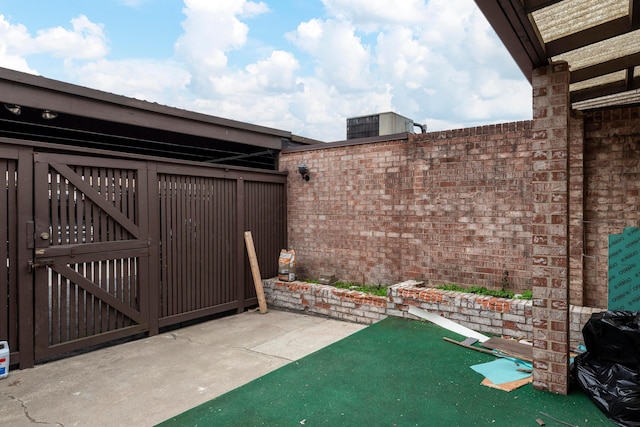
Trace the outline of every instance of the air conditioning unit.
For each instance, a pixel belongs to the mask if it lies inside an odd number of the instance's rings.
[[[415,125],[413,120],[392,112],[385,112],[371,115],[347,118],[347,140],[361,138],[373,137],[403,133],[414,133],[414,126],[420,126],[422,129],[422,125]]]

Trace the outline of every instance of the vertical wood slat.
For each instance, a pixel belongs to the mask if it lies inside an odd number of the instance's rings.
[[[8,309],[9,319],[15,320],[7,324],[9,327],[6,335],[2,335],[7,337],[9,342],[13,344],[17,351],[18,333],[18,329],[10,325],[15,325],[18,318],[18,287],[17,272],[18,268],[17,257],[17,253],[18,229],[19,225],[17,212],[18,204],[17,192],[18,188],[17,172],[17,165],[15,161],[11,161],[6,164],[5,172],[7,177],[6,187],[7,191],[5,200],[6,204],[0,204],[0,206],[7,206],[6,216],[4,214],[6,228],[2,227],[7,232],[3,237],[2,242],[9,241],[9,248],[2,244],[6,251],[3,258],[8,260],[8,262],[2,262],[4,272],[1,277],[6,279],[6,289],[2,289],[2,296],[9,296],[8,304],[1,303],[3,307],[8,305]],[[2,321],[9,320],[3,317]],[[3,240],[5,236],[8,240]]]
[[[178,250],[180,254],[184,254],[184,248],[186,245],[185,219],[186,189],[185,177],[180,177],[179,180],[180,184],[178,188],[179,192],[178,214],[177,221],[179,225],[177,230],[179,234],[177,237],[178,245]],[[178,311],[180,314],[186,310],[187,290],[186,274],[184,266],[184,261],[183,257],[178,257],[176,260],[178,266],[178,270],[180,283],[184,283],[186,285],[181,287],[181,292],[179,292]]]
[[[63,237],[62,230],[62,225],[60,221],[60,214],[59,191],[59,186],[55,180],[58,176],[55,174],[50,174],[49,177],[49,205],[51,224],[52,244],[55,245],[62,241]]]
[[[33,166],[34,178],[34,182],[42,183],[40,186],[33,186],[35,206],[33,210],[36,234],[45,230],[45,224],[48,232],[50,231],[48,226],[52,217],[52,212],[57,210],[58,203],[57,200],[58,189],[56,184],[52,182],[48,164],[44,163],[37,163]],[[50,310],[49,299],[49,289],[47,285],[49,281],[54,279],[49,276],[49,271],[43,269],[36,269],[34,274],[35,278],[34,295],[35,306],[34,311],[34,325],[35,353],[45,351],[49,341],[50,331],[49,314]],[[35,242],[36,249],[46,242],[36,237]],[[52,183],[50,187],[44,183]],[[49,210],[49,203],[53,207]],[[41,203],[46,203],[45,207]],[[53,282],[52,287],[53,292]]]
[[[179,290],[177,286],[179,269],[177,261],[177,247],[176,243],[178,239],[177,231],[178,221],[178,212],[177,207],[178,197],[178,188],[177,190],[178,181],[176,176],[172,176],[171,209],[171,256],[172,254],[170,265],[172,269],[172,278],[171,285],[172,295],[170,316],[171,315],[178,313]]]
[[[198,244],[196,249],[197,259],[195,260],[196,272],[196,279],[199,285],[197,300],[200,308],[207,307],[205,294],[206,284],[206,279],[204,271],[204,265],[206,262],[205,246],[207,237],[205,233],[206,216],[204,211],[206,192],[206,185],[204,177],[198,177],[198,191],[197,204],[198,226],[196,233]]]
[[[216,213],[214,219],[216,221],[214,225],[213,242],[214,253],[224,252],[223,248],[226,240],[223,235],[224,229],[224,225],[226,218],[223,211],[223,204],[224,200],[221,199],[222,190],[219,185],[212,186],[214,191],[213,202],[215,213]],[[214,294],[213,304],[219,304],[224,300],[223,289],[223,285],[225,282],[225,277],[222,262],[223,257],[214,256],[215,275]]]
[[[123,193],[125,184],[123,181],[123,174],[121,169],[112,169],[113,177],[113,182],[112,186],[113,190],[113,205],[121,212],[123,212]],[[120,277],[119,272],[119,265],[121,260],[115,259],[111,261],[111,267],[110,271],[113,286],[112,295],[122,301],[123,299],[123,278]],[[112,319],[110,319],[110,326],[109,330],[113,330],[117,329],[119,325],[122,326],[124,318],[123,314],[112,308]],[[117,224],[117,230],[113,240],[124,240],[127,238],[126,233],[121,226]]]
[[[234,241],[235,245],[235,257],[233,269],[234,274],[230,276],[235,286],[233,288],[235,299],[239,301],[238,312],[244,311],[244,303],[246,284],[245,285],[246,277],[245,271],[247,270],[248,260],[245,255],[244,235],[244,231],[247,230],[245,218],[246,200],[246,189],[244,177],[240,177],[237,181],[235,211],[235,215],[236,220]]]
[[[204,300],[207,306],[212,306],[212,301],[211,292],[215,283],[215,279],[212,274],[210,259],[211,261],[213,258],[213,253],[211,249],[212,233],[211,226],[213,222],[211,204],[211,186],[205,184],[205,198],[206,202],[204,205],[204,214],[206,217],[204,235],[205,246],[204,261],[204,275],[206,282]]]
[[[51,274],[52,275],[50,288],[49,292],[50,306],[49,311],[50,321],[48,335],[49,333],[49,339],[46,341],[48,345],[53,345],[59,343],[59,319],[58,298],[59,278],[57,274],[52,271]]]
[[[78,303],[77,314],[78,318],[77,323],[78,332],[76,338],[82,338],[87,336],[87,322],[86,299],[86,292],[83,288],[78,288],[78,295],[77,299]],[[82,269],[80,273],[86,277],[88,269],[87,268],[87,263],[83,263],[78,267]]]
[[[170,286],[175,282],[175,272],[174,265],[172,261],[174,257],[171,231],[174,226],[174,219],[175,217],[173,207],[173,179],[166,179],[166,197],[160,200],[165,203],[165,207],[162,211],[165,217],[161,217],[160,221],[165,223],[165,234],[162,241],[162,258],[161,262],[165,265],[166,275],[161,284],[166,290],[165,294],[167,298],[163,300],[163,307],[160,316],[172,314],[174,310],[175,297],[174,288]]]
[[[16,267],[17,217],[16,181],[17,165],[15,160],[4,160],[0,164],[1,181],[4,185],[0,190],[0,206],[3,210],[0,216],[0,242],[9,242],[9,247],[5,244],[0,245],[0,257],[2,261],[0,267],[0,311],[1,315],[0,336],[7,340],[10,348],[17,350],[18,344],[16,323],[18,319]]]
[[[1,315],[0,322],[0,337],[7,337],[10,348],[17,343],[11,340],[10,336],[12,327],[9,325],[14,325],[12,315],[12,307],[10,307],[10,291],[11,287],[9,270],[10,266],[14,261],[6,244],[0,245],[0,311]],[[12,162],[8,160],[3,160],[0,164],[1,183],[0,194],[0,206],[3,210],[0,216],[0,242],[9,242],[9,235],[11,216],[15,216],[15,207],[8,202],[11,189],[9,182],[9,178]]]
[[[34,229],[34,221],[33,188],[34,171],[33,154],[30,149],[19,150],[18,156],[17,199],[17,218],[21,221],[17,223],[18,238],[15,242],[17,249],[17,256],[14,264],[18,283],[23,285],[18,287],[15,300],[18,305],[18,320],[17,324],[18,332],[18,345],[12,351],[19,351],[19,362],[21,368],[33,367],[35,359],[35,317],[33,275],[24,267],[32,257],[33,250],[30,246],[35,242],[28,242],[27,237]]]
[[[157,262],[162,262],[159,256],[160,252],[158,231],[160,230],[160,203],[158,195],[158,178],[156,165],[149,162],[146,179],[139,178],[137,183],[142,183],[141,189],[146,188],[146,192],[138,191],[138,199],[143,203],[147,200],[147,212],[146,229],[144,233],[148,236],[149,245],[149,256],[145,260],[146,265],[140,266],[148,272],[147,288],[148,296],[148,310],[147,317],[149,321],[149,335],[155,335],[159,333],[160,299],[161,285],[160,276],[160,266]],[[136,210],[133,217],[138,224],[143,224],[137,215]]]
[[[193,177],[190,176],[186,178],[185,205],[185,237],[183,249],[187,255],[184,263],[186,284],[190,284],[186,288],[186,303],[185,307],[186,311],[191,311],[195,309],[194,298],[195,292],[194,288],[197,284],[192,280],[193,266],[193,244],[194,234],[193,230],[195,218],[194,219],[192,211],[193,195]]]

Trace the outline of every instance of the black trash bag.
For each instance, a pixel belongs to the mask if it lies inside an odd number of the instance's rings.
[[[640,367],[640,312],[620,311],[608,311],[599,313],[594,313],[584,327],[582,332],[587,350],[593,358],[599,361],[622,364],[637,371]]]
[[[579,385],[601,411],[617,424],[629,427],[640,427],[640,313],[624,311],[609,311],[593,314],[583,329],[583,334],[587,351],[575,358],[573,366],[573,375]]]
[[[603,413],[618,425],[628,427],[640,427],[640,373],[621,364],[602,362],[595,359],[587,352],[576,357],[574,361],[574,377],[582,389]]]

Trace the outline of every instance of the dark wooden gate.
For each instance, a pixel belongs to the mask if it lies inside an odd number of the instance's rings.
[[[147,225],[148,210],[147,193],[147,162],[128,161],[80,156],[35,153],[34,159],[35,255],[30,267],[35,277],[35,356],[36,360],[147,331],[149,327],[148,316],[144,311],[148,304],[149,282],[148,277],[149,233]]]
[[[9,341],[12,363],[24,368],[51,357],[143,333],[154,335],[162,328],[224,312],[239,311],[257,303],[244,245],[243,231],[252,231],[260,268],[264,277],[276,276],[278,252],[286,246],[286,173],[168,161],[101,152],[102,158],[90,150],[64,148],[67,154],[35,151],[43,145],[0,138],[0,206],[0,257],[7,260],[0,265],[0,339]]]

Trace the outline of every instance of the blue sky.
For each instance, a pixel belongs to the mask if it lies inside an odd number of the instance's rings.
[[[430,131],[531,119],[531,88],[472,0],[268,0],[256,2],[241,0],[69,0],[55,2],[40,0],[0,0],[0,66],[96,89],[207,114],[287,130],[306,137],[329,141],[346,139],[345,118],[392,110],[427,126]]]

